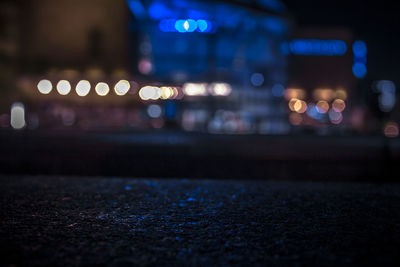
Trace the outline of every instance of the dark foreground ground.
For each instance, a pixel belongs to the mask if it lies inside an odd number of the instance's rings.
[[[13,176],[0,176],[0,213],[1,263],[7,265],[57,265],[61,266],[106,264],[110,266],[137,265],[296,265],[308,266],[377,265],[397,265],[400,261],[400,185],[341,183],[226,180],[154,180],[140,179]]]
[[[202,179],[245,179],[249,177],[262,180],[269,179],[302,180],[372,182],[399,182],[398,167],[400,163],[400,138],[389,139],[379,136],[327,136],[305,135],[272,136],[264,135],[213,135],[172,131],[134,132],[90,132],[68,131],[0,131],[0,170],[2,174],[15,175],[25,174],[36,175],[93,176],[146,177],[171,178],[180,177]]]

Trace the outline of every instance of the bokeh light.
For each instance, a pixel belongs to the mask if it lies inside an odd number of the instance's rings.
[[[183,33],[192,32],[196,31],[202,33],[208,33],[212,32],[213,27],[211,22],[207,20],[203,19],[198,19],[197,21],[193,19],[182,19],[178,20],[172,19],[161,19],[159,23],[159,29],[163,32],[176,32]]]
[[[355,77],[360,79],[365,77],[367,73],[367,69],[365,65],[365,64],[357,62],[357,63],[354,64],[352,68],[353,72],[353,73]]]
[[[175,92],[173,88],[174,87],[170,87],[164,86],[160,88],[161,90],[161,99],[167,99],[174,98],[175,96]]]
[[[61,95],[68,95],[71,90],[71,86],[69,82],[70,81],[64,80],[60,80],[57,84],[56,88],[57,88],[58,93]]]
[[[139,91],[139,97],[143,100],[156,100],[160,98],[161,98],[162,93],[160,88],[155,86],[143,86]]]
[[[141,59],[138,64],[138,68],[139,72],[146,75],[150,73],[153,69],[153,65],[150,60],[146,59]]]
[[[106,96],[109,92],[110,90],[108,84],[103,82],[99,82],[99,84],[98,82],[95,88],[96,93],[100,96]]]
[[[333,109],[332,108],[329,112],[329,118],[331,122],[331,123],[336,124],[340,124],[342,122],[343,118],[343,116],[341,112],[338,112]]]
[[[161,116],[162,112],[162,110],[160,106],[156,104],[151,104],[153,105],[149,105],[147,109],[147,115],[148,113],[149,117],[154,118],[159,118]]]
[[[253,73],[251,76],[250,80],[252,84],[252,85],[257,87],[263,85],[264,81],[264,75],[260,73]]]
[[[309,103],[308,106],[307,111],[307,115],[312,118],[316,120],[322,120],[324,116],[324,114],[321,114],[318,110],[315,104],[313,103]]]
[[[206,20],[201,19],[197,20],[197,31],[207,33],[205,32],[210,32],[212,28],[212,26],[211,22],[207,20]]]
[[[289,42],[283,43],[282,48],[282,52],[285,54],[306,55],[311,56],[309,55],[328,56],[340,56],[345,54],[347,50],[347,46],[345,42],[341,40],[330,40],[308,39],[295,39]]]
[[[302,100],[299,100],[295,102],[294,106],[294,110],[298,113],[303,113],[307,110],[307,106],[306,102]]]
[[[49,94],[52,90],[53,87],[51,81],[47,80],[43,79],[45,80],[40,80],[38,84],[37,83],[37,87],[40,93],[43,94]]]
[[[384,128],[384,134],[385,136],[390,138],[394,138],[399,136],[399,127],[397,123],[395,122],[390,122],[386,124]]]
[[[182,33],[187,32],[193,32],[197,29],[198,25],[196,21],[192,19],[189,19],[185,20],[177,20],[175,23],[175,28],[178,32]]]
[[[26,124],[25,119],[25,108],[23,104],[19,102],[16,102],[12,104],[10,112],[10,125],[15,129],[20,129],[24,128]]]
[[[362,58],[360,57],[365,57],[367,53],[367,47],[365,42],[360,40],[354,42],[352,47],[354,55],[357,57]]]
[[[91,85],[89,81],[85,80],[80,80],[76,86],[76,91],[77,95],[82,97],[88,95],[90,91],[91,87]]]
[[[289,88],[285,90],[284,95],[285,99],[289,101],[290,99],[295,98],[300,99],[304,99],[306,97],[306,93],[303,89],[299,89]]]
[[[129,81],[125,80],[120,80],[114,87],[114,89],[115,93],[119,96],[123,96],[123,95],[127,94],[130,88],[130,84]]]
[[[285,91],[285,87],[281,84],[275,84],[272,88],[272,94],[276,97],[280,97],[284,96]]]
[[[335,97],[335,92],[333,90],[329,89],[315,89],[313,93],[313,98],[318,101],[320,100],[324,100],[329,102],[330,101]]]
[[[214,96],[227,96],[231,94],[232,90],[231,86],[229,84],[225,83],[214,83],[210,85],[210,90],[209,88],[210,93]]]
[[[347,93],[346,91],[342,89],[339,89],[335,91],[335,97],[342,100],[346,100],[347,98]]]
[[[288,104],[288,106],[291,111],[295,111],[294,107],[295,103],[299,100],[297,98],[294,98],[290,99],[290,100]]]
[[[298,98],[294,98],[290,100],[288,106],[289,104],[289,109],[298,113],[302,113],[306,112],[307,108],[307,105],[305,101],[297,99]]]
[[[341,99],[335,99],[332,104],[332,109],[337,112],[343,112],[346,107],[346,106],[345,102]]]
[[[381,80],[376,83],[376,88],[377,90],[380,94],[378,98],[379,102],[379,106],[380,110],[384,112],[388,112],[392,111],[396,103],[396,87],[394,83],[394,82],[387,80]]]
[[[203,83],[187,83],[183,85],[183,92],[188,96],[204,96],[208,95],[207,90],[207,84]]]
[[[319,101],[318,101],[316,105],[316,108],[319,113],[324,114],[328,112],[329,108],[329,103],[327,101],[323,100]]]
[[[303,121],[303,119],[302,115],[298,113],[293,112],[289,114],[289,121],[292,125],[297,126],[301,125]]]

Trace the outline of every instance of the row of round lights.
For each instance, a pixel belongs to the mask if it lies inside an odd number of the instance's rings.
[[[185,83],[183,86],[183,92],[188,96],[206,96],[210,94],[214,96],[228,96],[231,94],[232,90],[231,86],[229,84],[225,83],[213,83],[209,84],[205,83]]]
[[[202,19],[197,20],[191,19],[181,19],[177,20],[171,19],[164,19],[160,21],[159,26],[160,30],[164,32],[177,32],[182,33],[195,32],[195,31],[203,33],[208,33],[212,31],[213,29],[212,23],[210,21]]]
[[[179,92],[177,88],[175,87],[164,86],[160,87],[154,86],[143,86],[139,91],[139,97],[143,100],[153,100],[164,99],[162,100],[171,99],[178,99],[179,97]]]
[[[88,95],[91,89],[91,85],[89,81],[85,80],[80,80],[76,85],[75,90],[78,96],[84,97],[84,96]],[[119,80],[114,86],[114,91],[116,95],[121,96],[127,94],[131,86],[128,80]],[[60,80],[56,85],[56,89],[59,94],[64,96],[69,94],[72,89],[71,83],[66,80]],[[38,82],[37,87],[38,91],[42,94],[49,94],[53,89],[53,85],[51,81],[45,79]],[[96,93],[100,96],[106,96],[110,91],[109,85],[104,82],[98,82],[94,88]]]
[[[185,83],[182,88],[183,93],[187,96],[206,96],[210,94],[214,96],[227,96],[231,94],[232,90],[231,86],[226,83],[213,83],[209,84],[205,83]],[[139,91],[139,95],[142,100],[172,99],[179,98],[179,93],[176,87],[167,87],[147,86],[143,86]]]
[[[290,110],[299,113],[304,113],[308,108],[307,103],[304,101],[296,98],[292,98],[289,102],[288,105]],[[341,99],[335,99],[332,103],[331,105],[332,109],[336,112],[343,112],[346,107],[346,106],[345,102]],[[322,114],[324,114],[328,112],[330,108],[330,106],[328,102],[324,100],[322,100],[317,102],[316,107],[317,111]]]
[[[226,83],[213,83],[209,84],[205,83],[185,83],[182,89],[184,94],[188,96],[205,96],[209,95],[218,96],[227,96],[231,94],[232,90],[231,86]],[[182,97],[179,92],[177,87],[169,86],[163,86],[161,87],[148,85],[143,87],[139,90],[139,97],[143,100],[174,99],[178,99]],[[122,96],[128,93],[131,87],[130,82],[126,80],[120,80],[115,84],[114,89],[115,95]],[[91,83],[86,80],[81,80],[76,84],[75,89],[77,95],[83,97],[89,94],[91,87]],[[56,85],[56,89],[59,94],[64,96],[69,94],[72,89],[71,83],[66,80],[59,80]],[[49,94],[53,89],[52,81],[44,79],[39,81],[37,85],[38,91],[42,94]],[[94,88],[96,93],[100,96],[105,96],[110,92],[110,88],[108,84],[104,82],[98,82]]]
[[[292,125],[297,126],[301,125],[304,120],[303,115],[304,117],[304,114],[295,112],[291,112],[289,115],[289,120]],[[342,122],[343,118],[343,114],[340,112],[335,112],[332,108],[328,113],[328,117],[331,123],[334,124],[339,124]],[[306,114],[313,118],[314,118],[312,114]]]
[[[313,118],[317,118],[322,115],[327,114],[330,120],[333,124],[339,124],[342,122],[343,118],[342,112],[345,110],[346,106],[345,102],[341,99],[335,99],[331,105],[325,100],[321,100],[314,104],[312,103],[308,104],[304,101],[296,98],[292,98],[288,104],[289,108],[293,113],[289,114],[289,119],[293,125],[300,125],[303,119],[300,115],[306,112]],[[320,116],[315,116],[314,112],[316,112]],[[315,110],[313,113],[313,108]]]

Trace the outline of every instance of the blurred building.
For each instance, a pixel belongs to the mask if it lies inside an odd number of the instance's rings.
[[[29,0],[25,1],[10,1],[12,7],[16,10],[18,21],[10,24],[16,25],[18,34],[15,44],[18,74],[16,99],[29,105],[30,114],[36,112],[34,121],[41,121],[40,126],[57,124],[58,119],[67,127],[79,125],[80,120],[86,121],[82,125],[99,125],[106,124],[111,127],[117,127],[114,122],[119,118],[120,126],[134,117],[137,123],[126,123],[128,125],[146,125],[159,128],[169,121],[182,126],[186,130],[205,131],[219,133],[286,133],[288,128],[282,97],[287,78],[287,60],[280,50],[280,44],[289,37],[290,23],[285,6],[279,0],[235,1],[215,1],[177,0],[173,1],[127,0],[112,1],[102,0],[74,1]],[[116,87],[123,88],[122,92]]]
[[[59,69],[72,68],[83,70],[91,65],[98,65],[106,69],[110,69],[124,66],[126,62],[127,42],[127,19],[128,13],[124,0],[109,1],[105,0],[61,0],[57,1],[45,0],[27,0],[19,2],[19,9],[20,29],[22,33],[20,45],[21,68],[24,70],[42,72],[57,68]]]
[[[116,1],[100,0],[63,0],[57,1],[43,0],[11,1],[4,1],[2,28],[0,39],[0,55],[10,59],[14,67],[4,69],[13,70],[15,79],[8,82],[13,101],[23,102],[28,106],[27,123],[35,128],[51,127],[119,129],[176,127],[191,131],[238,134],[242,133],[283,134],[308,128],[321,129],[326,133],[359,125],[363,119],[351,107],[360,98],[359,82],[366,74],[366,45],[361,41],[355,41],[350,30],[342,28],[324,28],[312,27],[296,29],[285,5],[280,0],[255,0],[251,1],[231,0],[208,1],[190,0],[120,0]]]
[[[0,113],[7,112],[9,107],[6,105],[10,100],[14,87],[17,71],[18,49],[19,45],[20,33],[18,29],[19,15],[19,11],[15,1],[7,0],[0,2],[0,91],[3,95],[0,99]]]
[[[285,112],[282,102],[283,88],[287,81],[287,60],[280,50],[280,44],[289,37],[290,25],[286,8],[281,2],[276,0],[262,1],[195,1],[128,0],[127,2],[133,15],[130,25],[131,47],[135,47],[132,61],[137,74],[146,77],[150,80],[179,85],[190,90],[183,104],[182,122],[185,129],[215,132],[243,132],[284,133],[288,131]],[[212,91],[216,82],[220,88],[224,88],[219,95]]]
[[[288,102],[289,120],[293,126],[308,126],[325,131],[331,130],[326,127],[335,126],[338,130],[337,126],[349,127],[351,125],[357,125],[351,119],[351,104],[362,98],[357,90],[358,78],[364,78],[366,70],[359,70],[355,49],[355,41],[352,32],[347,28],[321,27],[304,27],[294,30],[291,40],[282,44],[282,52],[289,56],[290,65],[288,74],[290,78],[285,97]],[[366,63],[366,54],[365,59],[362,64]]]
[[[353,59],[352,44],[354,40],[352,32],[346,28],[318,27],[304,27],[295,30],[289,46],[291,46],[286,53],[290,55],[290,66],[289,71],[291,79],[288,86],[294,88],[304,88],[310,96],[315,89],[324,88],[351,90],[356,84],[356,78],[352,71]]]

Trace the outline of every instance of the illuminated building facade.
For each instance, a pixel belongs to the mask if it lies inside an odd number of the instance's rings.
[[[130,23],[131,47],[137,47],[132,51],[133,70],[144,79],[181,86],[187,95],[181,106],[182,110],[181,118],[184,129],[226,133],[284,133],[288,131],[285,112],[282,102],[284,87],[287,81],[287,58],[280,50],[281,43],[289,37],[290,23],[286,16],[286,7],[279,1],[189,1],[127,0],[128,5],[133,15]],[[220,84],[215,88],[215,83]],[[217,87],[218,93],[214,93]]]
[[[292,35],[292,24],[285,6],[278,0],[233,1],[163,0],[120,0],[111,2],[106,0],[64,1],[37,0],[20,2],[16,7],[23,18],[18,26],[21,33],[18,52],[21,76],[16,85],[33,110],[47,107],[42,112],[64,118],[68,127],[76,125],[88,128],[105,124],[109,127],[162,128],[169,125],[191,131],[200,131],[214,133],[241,133],[286,134],[299,126],[344,125],[345,117],[357,80],[363,78],[367,72],[366,46],[361,42],[354,42],[351,32],[345,29],[319,29],[313,28],[296,30]],[[44,113],[43,118],[32,120],[51,121]],[[98,118],[99,122],[91,123]]]
[[[357,79],[363,79],[366,74],[366,45],[361,41],[355,41],[352,32],[345,28],[308,27],[295,30],[291,40],[282,44],[282,52],[288,55],[290,63],[289,72],[290,80],[285,97],[288,102],[289,120],[293,126],[308,126],[325,130],[327,126],[344,126],[354,123],[350,121],[352,100],[359,98],[356,88],[358,83]],[[364,59],[361,67],[355,54],[362,54]],[[358,52],[357,47],[362,43],[365,47],[364,52]]]

